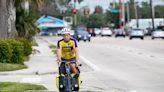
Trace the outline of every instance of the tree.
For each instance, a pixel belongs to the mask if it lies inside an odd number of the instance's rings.
[[[148,2],[142,2],[142,4],[140,8],[138,9],[140,10],[139,14],[140,18],[151,18],[151,8]]]
[[[129,2],[129,6],[130,16],[131,19],[135,19],[135,12],[134,5],[135,1],[134,0],[130,0]]]
[[[100,6],[96,6],[94,12],[95,13],[102,14],[103,12],[103,8]]]
[[[91,16],[89,17],[87,22],[87,26],[91,28],[99,28],[105,26],[105,20],[104,22],[105,19],[104,14],[91,14],[93,15],[89,15]]]
[[[0,0],[0,37],[3,38],[10,37],[14,37],[17,33],[15,25],[16,17],[16,9],[20,9],[21,5],[24,0]],[[44,3],[40,3],[44,0],[42,0],[30,0],[28,1],[35,2],[35,3],[38,7],[42,6],[40,5]]]
[[[164,6],[160,5],[156,5],[158,6],[155,6],[155,17],[158,18],[164,18],[164,11],[163,13],[164,9]]]
[[[16,14],[15,15],[16,10],[14,4],[14,0],[0,0],[0,38],[12,37],[16,35],[16,30],[15,26]]]

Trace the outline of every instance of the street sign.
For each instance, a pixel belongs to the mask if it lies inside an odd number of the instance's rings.
[[[119,13],[120,11],[121,10],[113,9],[110,11],[113,13]]]

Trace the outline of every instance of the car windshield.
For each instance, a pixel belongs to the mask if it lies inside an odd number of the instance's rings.
[[[88,32],[86,31],[80,30],[76,32],[79,34],[88,34]]]
[[[162,32],[162,30],[155,30],[155,32]]]
[[[142,29],[133,29],[133,31],[142,31]]]

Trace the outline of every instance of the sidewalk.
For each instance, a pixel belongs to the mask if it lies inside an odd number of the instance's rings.
[[[26,69],[14,71],[4,72],[0,72],[0,82],[19,82],[34,83],[38,84],[43,85],[48,88],[48,90],[52,91],[56,91],[55,76],[58,70],[57,63],[55,62],[56,60],[56,56],[52,53],[50,48],[49,47],[49,43],[47,41],[37,38],[36,40],[39,46],[32,47],[35,49],[39,50],[41,52],[30,56],[30,60],[24,63],[29,67]]]

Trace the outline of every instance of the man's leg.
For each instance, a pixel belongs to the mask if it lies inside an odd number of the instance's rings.
[[[76,64],[75,63],[71,63],[71,66],[70,64],[72,72],[75,74],[79,74],[79,72],[77,68],[76,69]]]

